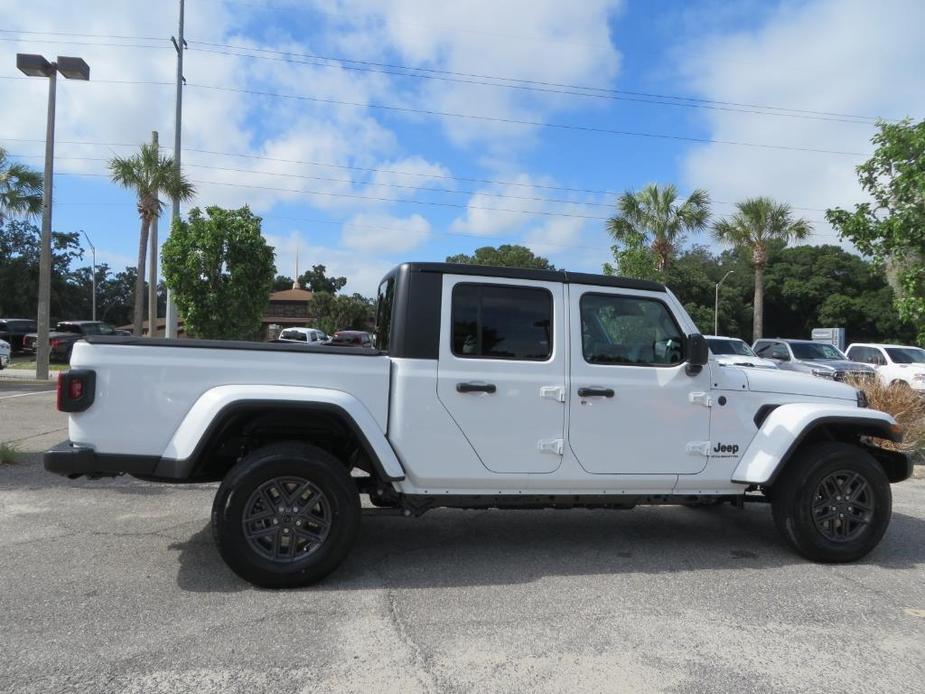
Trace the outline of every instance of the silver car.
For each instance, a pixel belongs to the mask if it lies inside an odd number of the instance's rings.
[[[805,373],[824,378],[840,381],[844,381],[850,377],[862,379],[875,378],[875,372],[871,367],[849,360],[841,351],[831,344],[808,340],[786,339],[758,339],[753,346],[754,352],[760,357],[769,359],[776,363],[780,369]]]

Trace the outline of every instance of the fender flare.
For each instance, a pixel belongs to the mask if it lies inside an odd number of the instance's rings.
[[[386,437],[373,416],[360,400],[347,392],[326,388],[291,386],[223,385],[209,390],[202,394],[187,413],[163,452],[158,467],[158,472],[175,478],[188,476],[212,436],[229,416],[240,410],[279,407],[334,413],[353,431],[382,479],[386,481],[399,481],[405,478],[404,469]]]
[[[746,449],[732,476],[734,483],[766,485],[772,483],[794,452],[810,433],[823,426],[835,425],[848,428],[860,435],[867,435],[901,442],[902,435],[894,418],[887,413],[846,405],[832,405],[808,403],[792,403],[778,406],[764,419],[757,433]]]

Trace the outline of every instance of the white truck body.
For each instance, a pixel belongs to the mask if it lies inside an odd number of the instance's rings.
[[[897,438],[895,422],[889,415],[864,408],[858,391],[848,385],[772,370],[722,365],[706,358],[706,344],[678,300],[663,287],[649,283],[552,272],[518,271],[411,263],[396,269],[383,285],[378,333],[389,352],[299,345],[95,338],[74,345],[70,374],[63,379],[65,409],[70,409],[69,443],[46,454],[46,468],[59,474],[96,476],[126,472],[147,479],[180,480],[221,479],[254,448],[276,440],[307,440],[369,475],[358,490],[409,514],[437,506],[544,504],[656,503],[712,497],[745,499],[746,493],[770,486],[803,440],[845,439],[860,444],[867,437]],[[893,482],[909,476],[906,457],[882,453],[884,469]],[[703,361],[695,364],[696,338],[702,343]]]

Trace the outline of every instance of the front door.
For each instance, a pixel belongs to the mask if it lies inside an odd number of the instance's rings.
[[[443,275],[441,329],[437,387],[439,399],[468,440],[486,468],[496,473],[549,473],[559,468],[564,446],[565,386],[567,361],[565,348],[564,289],[560,283]]]
[[[694,474],[701,471],[707,463],[709,431],[709,366],[690,376],[684,362],[685,335],[668,307],[669,296],[660,292],[573,285],[568,286],[572,342],[568,442],[583,469],[591,473],[646,474]]]

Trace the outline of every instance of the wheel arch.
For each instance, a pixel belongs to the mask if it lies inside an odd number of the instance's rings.
[[[322,440],[330,451],[334,443],[353,446],[361,457],[359,467],[369,466],[369,473],[385,483],[403,480],[406,473],[379,425],[361,401],[346,392],[329,389],[292,386],[223,386],[211,390],[201,396],[184,418],[161,457],[155,475],[177,479],[216,477],[216,473],[228,469],[236,452],[233,447],[239,440],[255,437],[263,441],[302,440],[318,445]]]
[[[863,437],[879,438],[897,442],[902,441],[902,432],[892,416],[880,411],[844,406],[815,406],[807,404],[793,404],[776,407],[762,423],[757,434],[747,448],[732,476],[732,482],[770,486],[791,461],[796,453],[804,447],[823,441],[841,441],[862,446],[878,460],[891,482],[903,481],[910,475],[907,455],[900,452],[888,450],[864,443]]]

